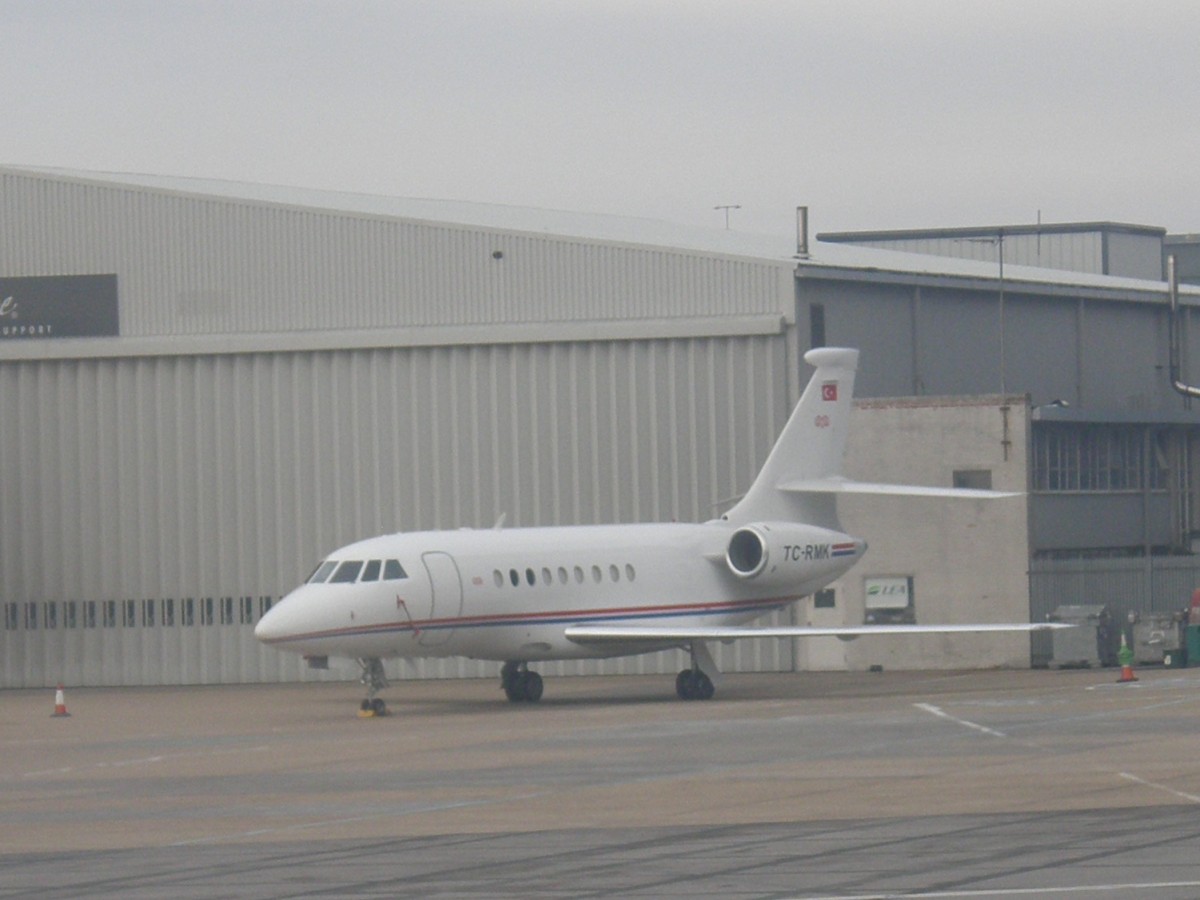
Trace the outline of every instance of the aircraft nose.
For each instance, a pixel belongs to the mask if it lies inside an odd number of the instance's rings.
[[[261,642],[268,643],[279,640],[285,637],[287,632],[285,618],[282,612],[281,603],[268,610],[255,626],[254,631],[255,638]]]

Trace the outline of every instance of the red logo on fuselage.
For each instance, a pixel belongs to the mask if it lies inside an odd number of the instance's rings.
[[[823,401],[837,401],[838,397],[838,387],[837,382],[827,382],[822,384],[822,397]]]

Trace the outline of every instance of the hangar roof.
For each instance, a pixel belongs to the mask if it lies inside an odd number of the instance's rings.
[[[17,174],[43,174],[66,179],[141,187],[184,195],[212,197],[352,214],[554,236],[617,244],[650,246],[794,265],[800,278],[883,279],[910,278],[996,281],[998,267],[992,262],[953,258],[810,240],[808,257],[797,257],[795,242],[788,237],[702,228],[653,219],[561,211],[471,202],[381,196],[295,187],[149,174],[99,172],[40,167],[0,166]],[[1094,293],[1116,299],[1161,300],[1166,292],[1163,282],[1007,264],[1004,269],[1005,283],[1017,291],[1026,286],[1050,287],[1052,292]],[[1200,300],[1200,288],[1181,284],[1180,296]]]

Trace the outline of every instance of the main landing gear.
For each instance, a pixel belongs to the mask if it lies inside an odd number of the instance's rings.
[[[682,700],[709,700],[715,695],[715,686],[712,679],[705,670],[717,673],[717,667],[705,643],[701,641],[695,641],[688,647],[691,657],[691,668],[680,671],[676,679],[676,693]]]
[[[536,672],[528,669],[528,662],[509,661],[504,663],[501,670],[501,685],[509,701],[514,703],[525,702],[535,703],[542,697],[544,685],[541,676]]]
[[[377,696],[378,692],[389,686],[382,662],[379,658],[366,658],[357,660],[363,671],[359,682],[367,687],[367,697],[361,702],[359,716],[364,718],[387,715],[386,705],[383,699]]]
[[[697,668],[681,670],[676,677],[676,693],[682,700],[709,700],[715,695],[715,688],[710,678],[703,672]]]

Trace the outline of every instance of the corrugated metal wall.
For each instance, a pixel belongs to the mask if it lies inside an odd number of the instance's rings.
[[[1200,562],[1193,557],[1150,557],[1122,559],[1060,560],[1032,560],[1030,572],[1031,621],[1043,621],[1061,605],[1108,605],[1116,622],[1124,622],[1128,613],[1176,613],[1188,608],[1193,591],[1200,586]],[[1049,636],[1036,636],[1033,645],[1033,665],[1046,665],[1053,655]]]
[[[509,525],[710,519],[716,501],[744,491],[790,411],[787,337],[779,333],[736,337],[13,362],[0,363],[0,603],[4,604],[0,688],[57,683],[136,684],[268,681],[300,677],[299,660],[255,645],[251,631],[265,604],[298,583],[322,554],[353,539],[391,531],[490,525],[504,512]],[[791,668],[790,647],[782,641],[720,649],[726,668]],[[675,671],[680,663],[672,656],[600,664],[547,666],[542,671]],[[420,676],[477,675],[495,668],[453,659],[404,670]]]
[[[119,276],[121,331],[123,338],[220,334],[265,334],[405,327],[637,320],[780,314],[780,299],[792,297],[792,263],[716,256],[682,250],[634,246],[243,201],[174,194],[164,191],[0,171],[0,272],[8,276],[115,273]]]

